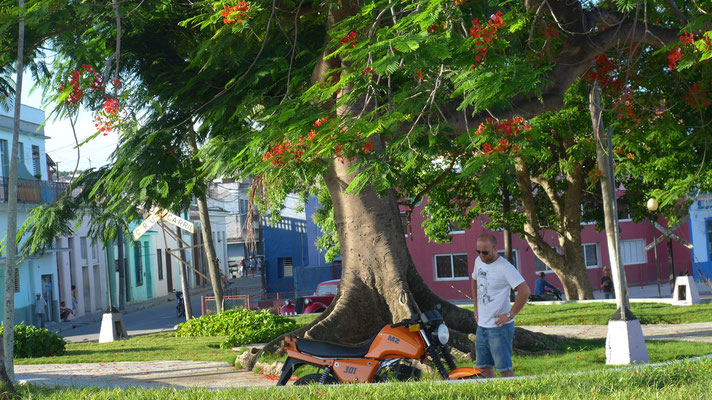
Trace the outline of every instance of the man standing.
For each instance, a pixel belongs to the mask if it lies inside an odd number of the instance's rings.
[[[514,333],[514,316],[522,310],[532,292],[517,269],[504,258],[499,256],[496,250],[496,238],[490,234],[481,234],[478,238],[476,244],[476,250],[479,256],[475,261],[471,282],[474,302],[474,313],[477,324],[476,341],[476,367],[483,370],[484,377],[491,378],[495,376],[493,366],[504,377],[513,377],[512,353]],[[517,295],[513,307],[509,301],[510,289],[517,289]]]
[[[45,318],[46,307],[47,303],[42,297],[40,293],[37,293],[36,296],[35,311],[37,322],[37,327],[41,329],[45,327],[45,322],[44,318]]]

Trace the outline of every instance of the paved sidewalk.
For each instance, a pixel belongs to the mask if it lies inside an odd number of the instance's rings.
[[[712,322],[702,322],[700,323],[672,324],[652,324],[642,325],[643,334],[647,340],[673,340],[712,343]],[[589,339],[598,338],[605,338],[607,335],[607,325],[561,325],[557,326],[520,326],[523,328],[531,331],[554,335],[560,335],[568,337]]]
[[[276,382],[261,375],[245,371],[237,371],[230,364],[222,362],[173,361],[153,361],[149,362],[130,362],[23,365],[15,365],[15,380],[37,385],[50,386],[75,386],[118,387],[123,388],[134,387],[155,388],[164,387],[187,388],[191,387],[216,389],[276,386]]]

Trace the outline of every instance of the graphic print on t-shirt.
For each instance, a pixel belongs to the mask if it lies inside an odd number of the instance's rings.
[[[480,298],[483,305],[487,305],[494,300],[489,296],[488,291],[488,286],[487,271],[483,270],[484,269],[479,269],[477,273],[478,292]]]

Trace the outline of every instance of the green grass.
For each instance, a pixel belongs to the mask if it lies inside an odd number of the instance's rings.
[[[44,388],[30,386],[19,388],[20,399],[43,399],[48,398],[60,400],[89,399],[95,400],[122,399],[158,399],[162,400],[179,399],[264,399],[268,400],[291,399],[472,399],[480,398],[485,399],[640,399],[712,399],[712,360],[707,359],[690,362],[681,362],[659,367],[647,367],[581,374],[565,374],[514,380],[496,380],[476,383],[451,384],[434,381],[423,382],[391,383],[379,385],[359,384],[346,385],[275,388],[235,389],[224,391],[214,391],[203,389],[152,389]]]
[[[578,303],[543,305],[528,303],[516,317],[517,326],[536,325],[606,325],[609,319],[616,309],[615,304],[595,302],[597,303]],[[661,303],[631,303],[631,310],[642,324],[672,324],[702,322],[712,322],[712,304],[684,306],[677,306]],[[463,307],[472,310],[472,305]]]
[[[175,337],[174,332],[164,332],[147,335],[135,336],[125,340],[106,343],[67,343],[67,353],[63,356],[15,359],[16,364],[83,363],[131,361],[180,360],[205,361],[226,361],[234,364],[235,354],[231,349],[223,349],[219,346],[225,337]]]

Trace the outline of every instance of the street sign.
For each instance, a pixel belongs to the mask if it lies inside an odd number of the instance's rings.
[[[693,249],[693,244],[673,233],[676,230],[686,222],[689,216],[685,216],[674,226],[671,228],[666,228],[661,225],[657,222],[653,223],[656,229],[658,229],[664,235],[657,237],[654,241],[644,247],[647,252],[666,238],[670,238],[680,243],[689,249]]]
[[[152,214],[147,218],[136,228],[132,232],[133,240],[137,240],[144,234],[154,225],[159,221],[159,217],[153,214]]]
[[[170,213],[166,213],[164,217],[161,219],[191,233],[194,233],[194,224],[174,214]]]

